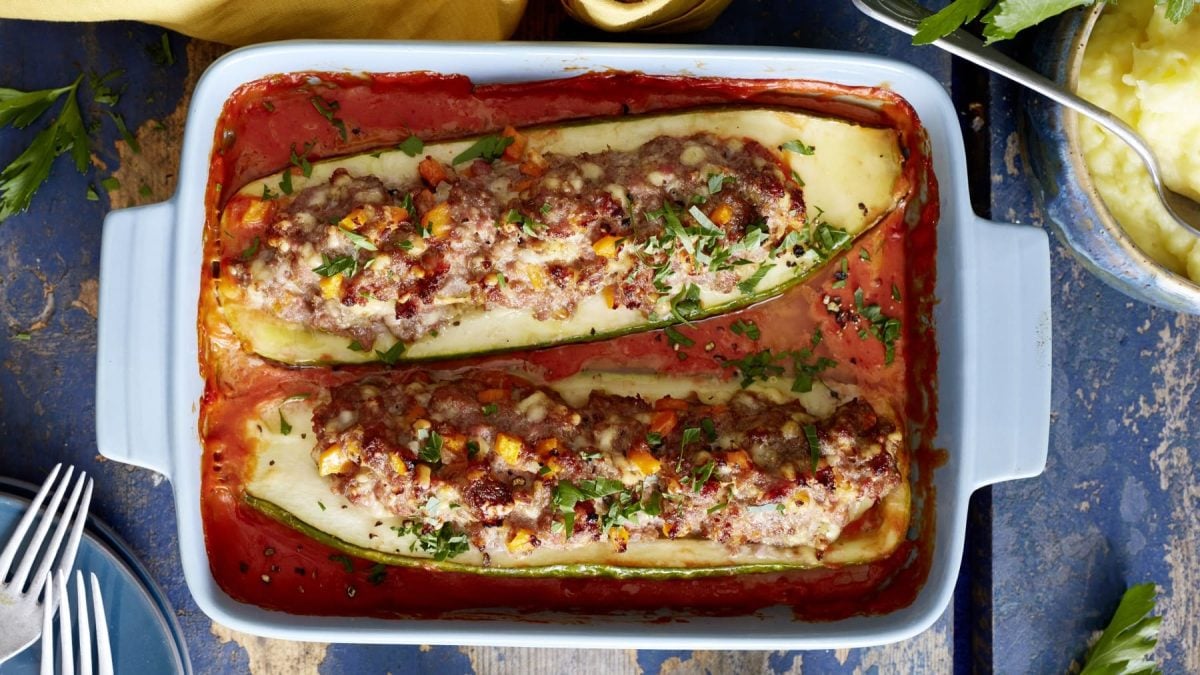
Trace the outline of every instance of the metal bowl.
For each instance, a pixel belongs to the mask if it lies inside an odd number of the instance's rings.
[[[1030,169],[1034,178],[1034,191],[1056,235],[1092,273],[1114,288],[1134,298],[1160,307],[1191,314],[1200,314],[1200,285],[1154,261],[1141,250],[1118,223],[1104,203],[1091,179],[1079,144],[1077,115],[1037,95],[1024,92],[1025,129]],[[1074,90],[1085,51],[1093,26],[1103,10],[1101,5],[1094,8],[1069,12],[1056,24],[1041,31],[1034,40],[1039,68],[1042,73]]]

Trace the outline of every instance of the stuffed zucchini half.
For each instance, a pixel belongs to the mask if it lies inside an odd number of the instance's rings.
[[[907,194],[897,132],[789,111],[769,109],[719,109],[538,128],[426,145],[414,136],[395,149],[311,164],[297,154],[289,170],[248,185],[230,200],[221,216],[222,251],[217,282],[222,313],[250,351],[284,363],[345,363],[439,359],[606,338],[730,311],[778,294],[802,280],[861,233],[899,207]]]
[[[295,398],[264,402],[245,430],[255,460],[244,493],[249,505],[335,548],[382,563],[505,576],[596,576],[674,578],[852,564],[885,558],[904,540],[910,513],[907,454],[900,429],[891,414],[843,391],[837,396],[819,382],[810,393],[793,394],[786,383],[764,382],[746,389],[716,380],[663,380],[651,375],[582,374],[550,384],[538,384],[502,371],[472,370],[453,374],[370,378],[334,387],[303,400]]]

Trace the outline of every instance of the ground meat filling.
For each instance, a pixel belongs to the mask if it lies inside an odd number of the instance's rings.
[[[447,379],[416,376],[404,383],[382,378],[340,386],[314,411],[315,460],[335,491],[351,501],[404,518],[413,533],[457,533],[483,551],[507,550],[518,557],[542,546],[563,549],[605,539],[621,552],[632,541],[674,538],[710,539],[737,551],[762,545],[814,547],[819,553],[836,540],[844,527],[902,482],[895,458],[902,436],[862,399],[845,403],[828,419],[814,420],[796,403],[772,403],[747,390],[737,393],[727,404],[710,406],[693,399],[661,399],[652,403],[639,398],[593,393],[584,407],[572,408],[556,392],[497,371],[475,371]]]
[[[800,187],[770,150],[752,141],[701,134],[687,138],[659,137],[634,150],[565,156],[528,151],[522,161],[475,161],[448,168],[426,157],[419,182],[392,185],[385,177],[355,176],[338,169],[328,182],[275,198],[270,223],[258,247],[229,260],[229,271],[248,291],[248,301],[285,319],[355,340],[367,349],[385,332],[406,343],[416,340],[468,313],[497,307],[530,308],[539,320],[570,318],[582,299],[602,294],[609,306],[633,308],[649,315],[657,299],[693,285],[714,291],[731,292],[740,279],[765,262],[788,233],[804,227],[805,211]]]

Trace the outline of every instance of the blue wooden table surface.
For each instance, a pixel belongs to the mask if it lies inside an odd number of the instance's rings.
[[[1051,243],[1055,301],[1053,403],[1049,462],[1044,476],[984,489],[973,499],[967,548],[954,604],[933,628],[908,642],[878,648],[821,652],[691,652],[558,650],[304,644],[254,638],[217,625],[197,610],[181,575],[171,489],[160,475],[98,458],[94,433],[96,324],[101,221],[109,209],[166,199],[173,192],[187,99],[201,71],[226,48],[169,34],[173,64],[155,53],[164,31],[134,23],[82,25],[0,21],[0,86],[26,90],[62,86],[80,75],[119,72],[110,82],[124,91],[116,108],[141,148],[136,154],[108,117],[99,114],[90,170],[81,176],[63,158],[27,212],[0,223],[0,474],[38,483],[56,461],[72,461],[97,476],[94,513],[119,531],[174,604],[196,672],[304,673],[685,672],[1064,672],[1076,666],[1130,584],[1153,580],[1161,590],[1159,610],[1165,616],[1157,657],[1167,672],[1200,672],[1200,443],[1200,321],[1132,302],[1088,275],[1056,242]],[[848,3],[823,0],[736,0],[714,29],[671,39],[695,43],[792,46],[870,52],[913,62],[941,80],[954,96],[971,153],[976,210],[997,220],[1042,224],[1024,175],[1019,131],[1021,100],[1016,91],[861,18]],[[519,37],[612,40],[567,21],[555,5],[535,2]],[[12,160],[33,134],[0,131],[0,166]],[[86,93],[80,100],[93,115],[99,111]]]

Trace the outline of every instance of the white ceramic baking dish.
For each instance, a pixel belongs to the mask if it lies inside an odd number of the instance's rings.
[[[216,62],[200,80],[191,102],[176,195],[167,202],[109,213],[103,231],[97,397],[97,435],[102,455],[165,473],[175,490],[183,571],[200,609],[227,627],[271,637],[318,641],[692,649],[792,649],[858,647],[901,640],[919,633],[937,620],[950,601],[963,549],[968,499],[978,486],[1038,474],[1044,468],[1048,438],[1050,390],[1050,307],[1048,242],[1040,229],[987,222],[974,216],[968,200],[964,154],[955,110],[938,81],[908,65],[869,56],[800,50],[628,45],[291,42],[238,50]],[[686,621],[654,622],[631,616],[572,616],[569,621],[540,620],[404,620],[295,616],[238,603],[222,593],[209,572],[200,513],[200,446],[196,418],[203,385],[198,369],[196,328],[204,217],[203,197],[216,120],[227,97],[242,84],[269,74],[303,70],[366,72],[421,70],[466,74],[477,82],[530,81],[608,69],[707,76],[819,79],[847,84],[890,87],[909,100],[927,127],[941,193],[942,219],[939,227],[936,331],[940,350],[938,447],[947,450],[949,460],[936,471],[936,539],[930,576],[913,605],[890,613],[822,623],[798,622],[785,607],[737,617],[689,617]]]

